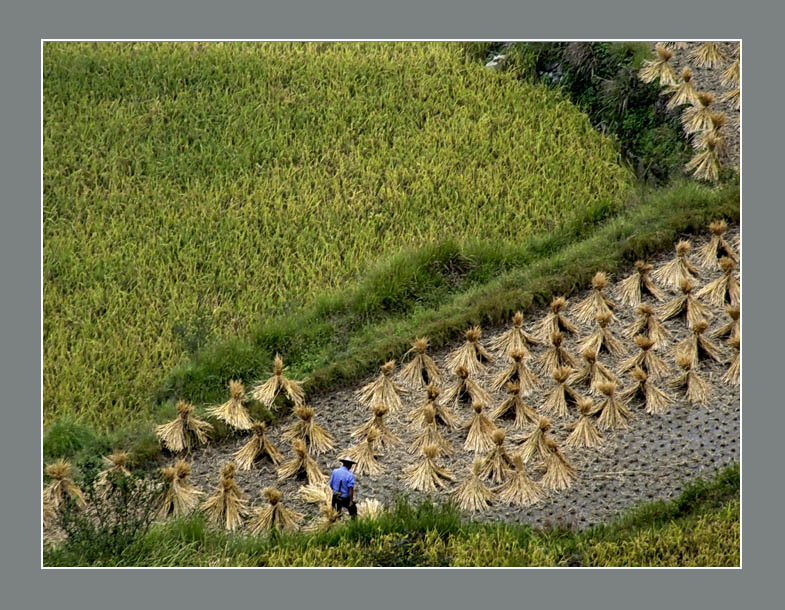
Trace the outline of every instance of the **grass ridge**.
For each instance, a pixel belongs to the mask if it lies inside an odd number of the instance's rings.
[[[738,566],[740,562],[740,468],[737,462],[716,473],[710,480],[700,478],[688,484],[678,497],[670,501],[660,500],[638,506],[610,522],[580,532],[556,524],[545,528],[534,528],[527,524],[485,523],[465,519],[453,504],[435,504],[427,499],[414,505],[401,495],[393,509],[374,521],[345,522],[323,533],[275,533],[262,537],[212,530],[199,513],[155,528],[122,558],[116,558],[117,565],[207,565],[290,566],[516,566],[527,565],[576,566],[587,565],[614,566],[634,565],[669,566],[683,565]],[[64,549],[44,552],[44,565],[79,565],[79,559]],[[114,565],[112,557],[105,565]]]

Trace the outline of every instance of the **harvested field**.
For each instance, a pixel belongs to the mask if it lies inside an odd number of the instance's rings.
[[[487,512],[470,515],[479,520],[525,522],[542,526],[558,524],[582,528],[605,521],[630,507],[655,499],[675,497],[689,482],[699,476],[707,476],[740,458],[740,387],[727,385],[721,379],[728,365],[705,360],[700,370],[715,392],[709,408],[692,405],[678,398],[664,415],[647,415],[640,400],[629,403],[632,414],[629,429],[603,433],[607,441],[597,449],[572,450],[564,446],[569,424],[578,418],[573,407],[569,418],[554,418],[553,435],[579,473],[572,487],[560,493],[549,492],[544,501],[525,509],[494,506]],[[337,438],[336,449],[316,458],[325,474],[337,465],[336,458],[354,443],[349,432],[369,419],[369,410],[359,404],[352,391],[374,379],[375,375],[351,388],[308,398],[307,403],[315,409],[317,420]],[[427,495],[409,490],[400,482],[404,468],[417,460],[405,450],[418,432],[403,417],[388,415],[385,421],[403,443],[378,458],[385,470],[380,476],[358,476],[357,499],[373,497],[389,504],[397,493],[404,492],[415,498]],[[282,490],[288,505],[312,519],[318,514],[314,506],[300,502],[295,495],[301,483],[290,480],[278,485],[272,465],[262,465],[258,471],[238,472],[237,482],[257,506],[263,502],[259,490],[274,483]],[[219,468],[247,439],[238,437],[230,441],[196,451],[191,457],[194,463],[193,481],[209,490],[217,483]],[[466,432],[442,428],[443,435],[457,450],[454,456],[438,461],[449,466],[460,482],[468,473],[475,454],[461,450]],[[679,372],[670,349],[689,335],[685,322],[678,318],[663,323],[672,334],[665,348],[658,352],[671,367],[672,376]],[[621,306],[615,312],[619,320],[610,326],[616,335],[633,319],[633,309]],[[280,439],[281,430],[291,421],[286,418],[270,430],[270,438],[287,456],[291,450]],[[554,385],[551,379],[529,397],[529,403],[540,413],[545,393]],[[567,335],[564,346],[577,357],[577,347],[592,329],[582,326],[579,337]],[[506,364],[498,359],[478,380],[488,390],[492,379]],[[458,337],[455,344],[432,354],[442,372],[447,353],[464,342]],[[714,315],[709,331],[726,323],[726,316],[720,309],[710,308]],[[482,342],[485,346],[508,328],[484,329]],[[508,451],[516,452],[521,444],[509,441],[515,434],[504,421],[496,424],[507,428]],[[720,276],[719,270],[701,270],[700,286]],[[604,354],[599,359],[615,373],[621,359]],[[589,294],[589,290],[570,298],[566,316],[570,317],[575,305]],[[523,326],[529,331],[544,311],[527,316]],[[670,251],[651,261],[656,268],[674,256]],[[446,500],[455,484],[430,496]],[[632,268],[612,279],[607,292],[612,294],[614,283],[631,272]],[[465,404],[458,412],[462,419],[468,419],[472,410]],[[740,233],[736,225],[727,232],[733,244]],[[693,238],[693,253],[708,237]],[[625,373],[621,388],[631,385],[632,377]],[[403,399],[407,410],[415,405],[410,396]],[[543,352],[543,345],[532,349],[533,358]],[[624,345],[633,353],[634,343],[624,338]],[[503,393],[496,393],[494,405],[503,399]],[[541,474],[530,470],[536,480]]]

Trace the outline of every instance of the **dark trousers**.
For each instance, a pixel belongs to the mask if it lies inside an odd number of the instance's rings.
[[[349,497],[344,498],[337,495],[338,494],[333,494],[332,499],[332,507],[340,514],[343,508],[347,508],[350,516],[354,519],[357,515],[357,508],[356,503],[350,503]]]

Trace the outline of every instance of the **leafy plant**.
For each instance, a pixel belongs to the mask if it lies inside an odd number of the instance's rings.
[[[55,523],[66,535],[65,541],[49,553],[53,565],[115,565],[119,563],[133,563],[135,559],[135,545],[144,538],[155,518],[157,510],[166,488],[147,474],[138,472],[128,476],[118,472],[111,472],[106,475],[103,485],[98,484],[98,469],[94,467],[84,473],[82,487],[88,510],[82,510],[77,502],[68,498],[56,513]]]

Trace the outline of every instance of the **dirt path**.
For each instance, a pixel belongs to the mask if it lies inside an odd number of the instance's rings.
[[[496,505],[486,513],[472,513],[474,519],[526,522],[538,525],[568,524],[580,528],[602,522],[640,503],[677,495],[687,483],[699,476],[709,476],[715,471],[740,458],[740,388],[721,382],[727,365],[707,361],[701,364],[701,374],[708,379],[714,391],[714,398],[709,408],[693,406],[683,399],[677,399],[667,414],[658,417],[646,414],[640,401],[629,403],[633,414],[629,430],[605,433],[606,443],[597,449],[572,450],[563,446],[571,424],[577,417],[573,407],[568,418],[554,418],[553,434],[567,457],[578,470],[578,478],[569,490],[551,493],[537,505],[524,509]],[[316,458],[325,474],[337,465],[336,458],[353,444],[350,432],[369,418],[369,410],[359,404],[352,391],[370,381],[371,376],[353,388],[310,397],[307,404],[315,408],[317,420],[337,439],[336,449]],[[404,418],[387,416],[386,423],[402,441],[402,445],[379,458],[386,471],[378,477],[358,476],[357,498],[376,498],[388,505],[401,491],[416,499],[429,495],[409,490],[400,480],[405,467],[420,459],[406,452],[417,431]],[[259,470],[237,473],[237,482],[256,506],[262,504],[261,489],[274,484],[284,493],[284,503],[314,518],[318,509],[295,498],[301,483],[290,479],[280,484],[270,463],[263,463]],[[247,441],[245,437],[237,437],[219,446],[210,446],[193,453],[193,481],[210,493],[218,483],[220,466]],[[442,432],[457,450],[453,458],[438,460],[448,466],[460,482],[468,473],[474,454],[462,449],[466,432],[442,428]],[[672,334],[671,341],[662,353],[675,375],[678,370],[669,349],[688,334],[683,320],[671,320],[664,324]],[[280,438],[282,428],[292,421],[292,416],[271,428],[270,437],[288,458],[292,450]],[[555,383],[548,380],[527,399],[539,413],[546,393]],[[615,335],[634,318],[632,308],[618,307],[619,322],[612,325]],[[505,364],[498,359],[479,380],[488,389],[491,379]],[[576,346],[592,329],[585,327],[580,338],[567,337],[565,344],[569,351],[579,357]],[[495,422],[507,430],[507,449],[516,452],[521,444],[508,441],[514,434],[508,420]],[[432,354],[443,372],[446,354],[462,342],[456,338],[455,344]],[[485,345],[507,328],[485,328],[482,341]],[[727,316],[720,310],[712,308],[714,315],[710,330],[726,322]],[[527,316],[524,327],[528,329],[545,314],[544,310]],[[604,354],[600,360],[615,372],[619,361]],[[410,410],[422,394],[404,396],[404,405]],[[699,285],[718,277],[719,271],[703,272]],[[445,500],[457,483],[430,497]],[[464,404],[457,411],[464,420],[471,416],[471,408]],[[587,291],[570,299],[567,312],[586,295]],[[656,268],[673,255],[668,253],[652,261]],[[739,227],[732,227],[728,235],[734,244]],[[693,238],[694,248],[705,242],[708,236]],[[631,268],[611,280],[610,291],[614,281],[627,276]],[[495,405],[505,397],[501,392],[494,394]],[[629,350],[637,349],[631,341],[622,339]],[[630,385],[630,375],[622,377],[623,387]],[[533,350],[533,358],[544,350],[540,347]],[[534,479],[541,475],[529,469]]]

